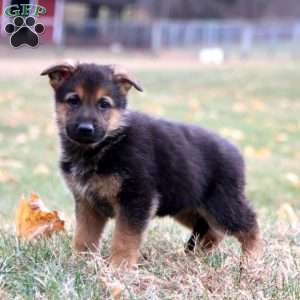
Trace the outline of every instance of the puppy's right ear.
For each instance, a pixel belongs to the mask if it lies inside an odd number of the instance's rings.
[[[50,84],[55,90],[63,84],[65,80],[69,78],[75,71],[76,69],[76,65],[70,62],[65,62],[67,63],[56,64],[58,65],[51,66],[44,70],[41,74],[42,76],[46,75],[50,76],[49,77]]]

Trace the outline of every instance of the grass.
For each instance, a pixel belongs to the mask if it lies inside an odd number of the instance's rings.
[[[300,118],[300,84],[300,63],[286,61],[285,64],[265,63],[229,64],[219,68],[145,69],[141,68],[135,72],[147,91],[143,94],[131,92],[130,107],[171,119],[195,123],[213,129],[237,144],[245,156],[247,165],[247,194],[258,211],[266,247],[262,260],[253,267],[241,268],[239,261],[240,250],[234,239],[226,239],[210,257],[202,254],[186,256],[182,250],[184,241],[188,238],[188,231],[168,219],[154,221],[142,250],[143,256],[138,270],[129,274],[114,274],[101,257],[108,255],[112,229],[110,224],[105,233],[101,255],[84,257],[76,256],[71,249],[71,230],[47,240],[39,240],[29,244],[17,241],[13,233],[14,213],[20,196],[36,190],[49,208],[63,210],[72,228],[73,202],[59,175],[57,164],[58,158],[58,144],[53,118],[53,103],[47,81],[32,74],[22,77],[14,72],[14,76],[0,78],[0,242],[0,299],[109,299],[108,287],[118,280],[123,286],[124,299],[300,299],[300,163]]]

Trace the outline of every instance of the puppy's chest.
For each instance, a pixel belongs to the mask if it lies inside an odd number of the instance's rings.
[[[116,205],[117,207],[118,197],[121,189],[122,183],[122,179],[119,175],[115,173],[109,174],[102,174],[93,169],[87,168],[83,170],[81,165],[76,165],[71,168],[70,173],[66,176],[67,182],[74,194],[76,196],[82,201],[87,201],[99,212],[103,214],[108,217],[113,217],[115,213]]]

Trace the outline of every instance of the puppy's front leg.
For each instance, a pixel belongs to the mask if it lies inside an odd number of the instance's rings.
[[[143,239],[143,235],[145,231],[148,220],[142,220],[136,221],[130,220],[123,211],[120,211],[116,218],[116,223],[112,243],[111,260],[111,264],[113,268],[122,268],[129,269],[136,264],[139,256],[139,249]]]
[[[107,221],[107,218],[97,213],[90,205],[86,200],[82,199],[76,201],[76,220],[75,233],[73,241],[73,245],[76,251],[85,251],[89,250],[96,251],[98,248],[100,236],[102,232]]]

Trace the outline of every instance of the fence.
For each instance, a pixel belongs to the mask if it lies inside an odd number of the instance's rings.
[[[93,44],[105,46],[116,44],[129,48],[145,48],[155,50],[159,50],[167,48],[177,48],[194,49],[204,47],[220,47],[224,48],[235,47],[243,54],[247,54],[255,47],[276,47],[279,45],[287,45],[291,48],[295,48],[299,49],[300,43],[300,20],[276,21],[265,21],[253,23],[249,22],[235,20],[227,21],[175,21],[165,20],[150,22],[144,22],[111,20],[98,22],[88,21],[83,24],[65,24],[65,44]]]

